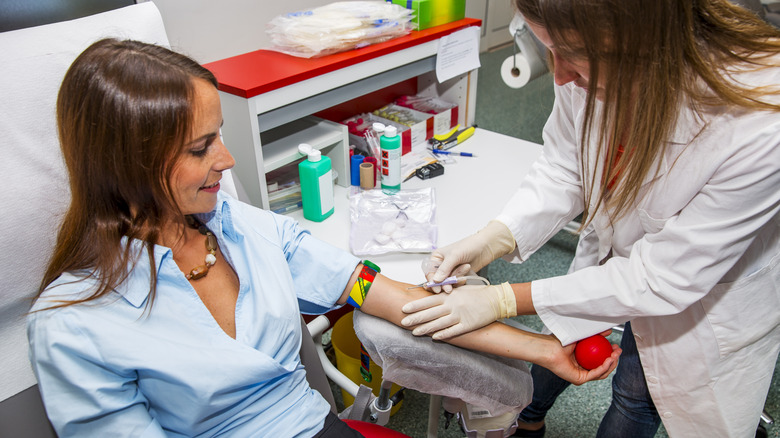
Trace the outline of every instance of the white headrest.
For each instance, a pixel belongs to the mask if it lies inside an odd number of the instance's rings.
[[[37,289],[54,243],[60,219],[69,202],[67,179],[58,143],[55,122],[55,105],[57,93],[65,73],[75,57],[93,42],[106,37],[133,39],[168,46],[168,41],[160,14],[151,1],[75,20],[20,30],[0,33],[0,64],[2,71],[0,86],[0,160],[3,170],[3,187],[0,191],[0,229],[3,233],[3,249],[0,253],[0,402],[35,384],[27,354],[27,341],[24,325],[24,316]]]

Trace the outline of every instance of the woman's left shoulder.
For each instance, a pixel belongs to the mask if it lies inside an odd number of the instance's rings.
[[[272,212],[252,205],[228,196],[225,196],[224,200],[234,225],[238,229],[245,231],[251,230],[264,235],[268,233],[279,234],[281,230],[295,229],[298,225],[297,221],[289,216],[281,215]]]

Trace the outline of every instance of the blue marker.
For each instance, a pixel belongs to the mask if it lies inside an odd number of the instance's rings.
[[[474,154],[466,152],[458,152],[446,150],[431,149],[434,154],[449,155],[457,156],[472,157],[477,157]]]

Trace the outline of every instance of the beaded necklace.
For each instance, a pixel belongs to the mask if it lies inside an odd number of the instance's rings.
[[[185,218],[189,226],[198,230],[200,234],[206,236],[205,245],[208,252],[205,258],[205,263],[194,268],[187,274],[184,276],[189,280],[197,280],[206,276],[211,266],[215,264],[217,259],[216,258],[217,240],[213,233],[203,224],[191,215],[186,215]]]

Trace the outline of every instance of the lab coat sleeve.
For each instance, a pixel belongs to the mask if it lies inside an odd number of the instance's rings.
[[[59,437],[108,436],[145,437],[151,438],[166,437],[161,427],[149,413],[147,400],[139,390],[133,373],[116,370],[104,362],[100,353],[88,336],[80,332],[78,319],[67,308],[33,313],[28,318],[28,334],[30,349],[30,359],[37,378],[47,414]]]
[[[681,158],[671,170],[651,187],[649,196],[638,205],[635,218],[642,236],[630,247],[627,255],[614,257],[602,266],[589,267],[565,276],[534,281],[532,285],[532,298],[538,314],[546,325],[566,344],[633,318],[677,314],[703,299],[719,282],[753,275],[738,264],[747,251],[767,253],[753,269],[758,273],[776,254],[777,227],[780,223],[780,121],[756,126],[752,132],[739,129],[720,130],[732,133],[733,138],[708,138],[708,144],[699,143],[685,150],[690,156]],[[664,217],[664,205],[684,205],[681,209]],[[759,233],[762,237],[751,247]],[[767,319],[768,326],[775,323]]]
[[[544,147],[542,155],[538,158],[516,192],[505,206],[502,212],[496,219],[507,225],[514,236],[517,244],[513,261],[523,262],[556,233],[583,211],[583,199],[578,131],[575,127],[576,119],[580,116],[574,111],[573,101],[584,99],[584,96],[570,85],[555,86],[555,101],[553,109],[543,131]]]

